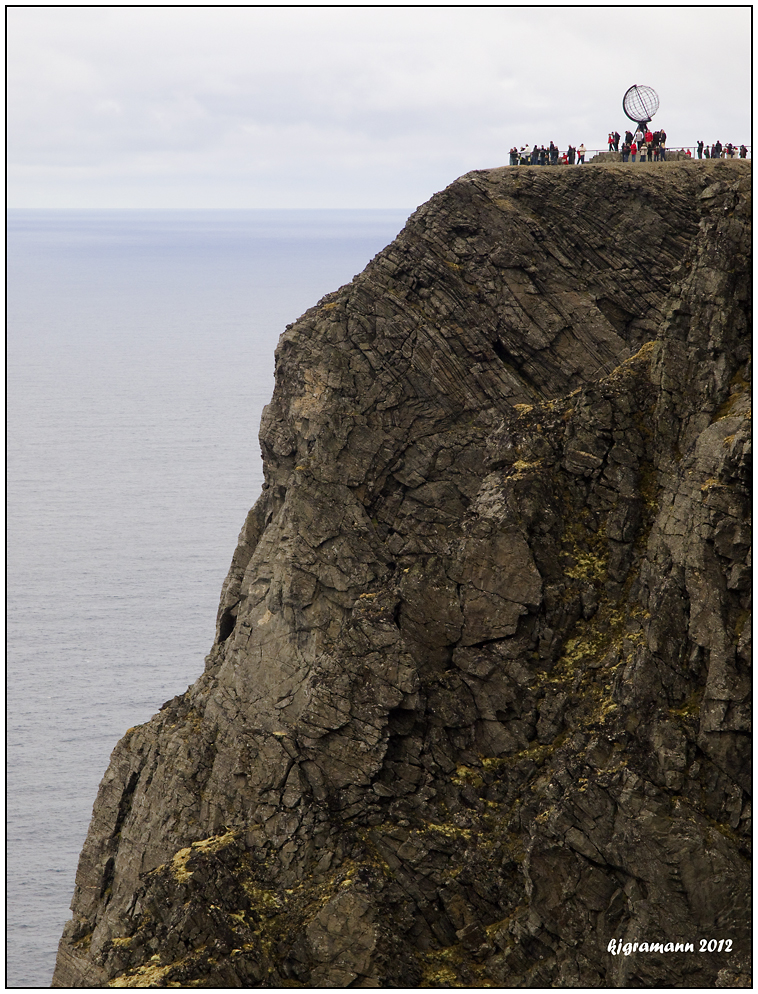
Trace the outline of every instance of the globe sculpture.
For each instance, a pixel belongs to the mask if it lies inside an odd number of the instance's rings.
[[[623,110],[627,117],[638,124],[642,131],[646,126],[659,108],[659,97],[655,90],[649,86],[633,85],[626,92],[623,99]]]

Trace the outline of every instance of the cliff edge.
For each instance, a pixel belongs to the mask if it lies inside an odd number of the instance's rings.
[[[351,282],[323,299],[283,333],[276,354],[276,387],[259,432],[266,483],[242,530],[221,597],[215,642],[200,680],[119,741],[99,791],[54,974],[53,987],[356,987],[743,986],[749,984],[749,741],[750,163],[719,161],[662,164],[648,168],[494,169],[466,174],[415,212],[400,235]],[[615,956],[613,942],[639,945]]]

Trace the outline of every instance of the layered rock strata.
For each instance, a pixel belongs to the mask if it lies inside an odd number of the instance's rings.
[[[276,387],[259,432],[266,483],[244,526],[221,597],[216,640],[199,681],[119,742],[99,791],[77,876],[72,917],[61,941],[53,986],[230,987],[732,986],[745,984],[749,953],[749,738],[750,164],[697,162],[640,170],[609,166],[563,170],[494,169],[467,174],[416,211],[398,237],[352,283],[327,296],[284,332],[276,353]],[[609,954],[610,941],[660,943],[663,951]],[[700,952],[700,939],[723,941],[718,952]]]

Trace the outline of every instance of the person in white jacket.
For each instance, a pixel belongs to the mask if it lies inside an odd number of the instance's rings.
[[[584,157],[586,152],[586,146],[582,143],[577,149],[577,164],[583,164],[585,161]]]

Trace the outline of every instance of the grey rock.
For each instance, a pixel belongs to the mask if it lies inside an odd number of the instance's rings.
[[[241,533],[218,608],[217,637],[200,680],[119,742],[97,796],[53,986],[364,987],[730,986],[743,984],[749,971],[750,545],[750,164],[672,162],[661,169],[494,169],[467,174],[417,210],[399,236],[351,283],[326,297],[284,332],[276,352],[276,389],[260,426],[266,484]],[[695,941],[700,937],[731,938],[730,953],[610,956],[608,941]]]

